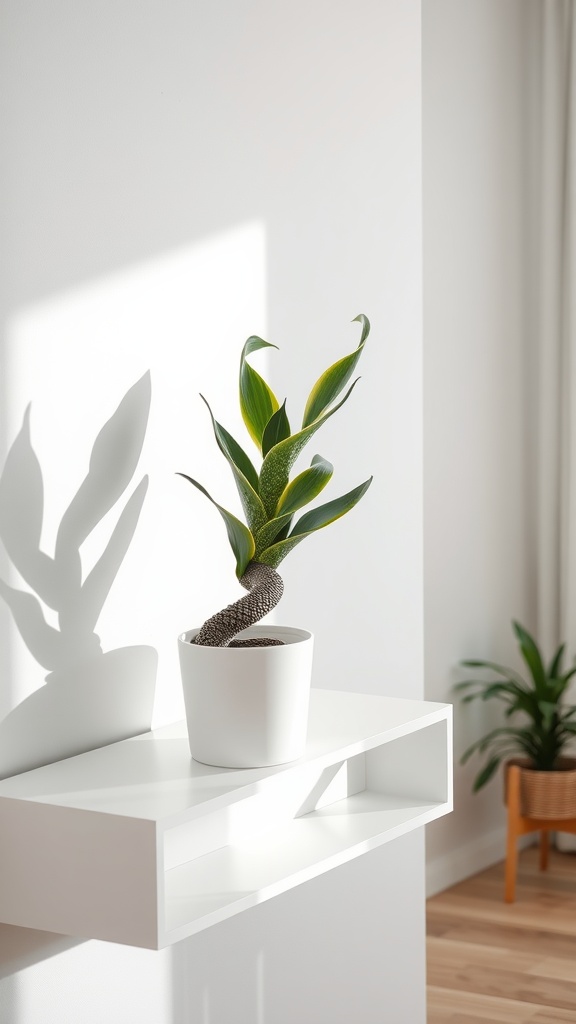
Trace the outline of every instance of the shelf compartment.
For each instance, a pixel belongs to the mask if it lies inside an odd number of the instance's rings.
[[[164,915],[165,940],[169,943],[256,905],[430,821],[445,813],[449,796],[446,721],[441,722],[320,770],[310,767],[296,777],[287,775],[281,788],[277,782],[267,792],[234,805],[229,815],[219,812],[194,849],[195,858],[166,859]]]
[[[169,727],[0,782],[0,920],[16,925],[155,948],[166,946],[273,897],[448,812],[452,807],[451,706],[330,691],[312,690],[308,746],[302,760],[268,769],[232,770],[202,766],[190,759],[184,723]]]

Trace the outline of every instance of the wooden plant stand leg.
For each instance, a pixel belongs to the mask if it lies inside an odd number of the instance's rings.
[[[540,832],[539,866],[542,871],[547,870],[549,855],[549,837],[550,831],[566,832],[576,834],[576,818],[543,820],[524,817],[521,813],[521,771],[518,765],[509,765],[507,777],[507,838],[505,876],[505,901],[509,903],[514,902],[516,882],[518,853],[517,844],[520,836],[536,832]]]
[[[517,843],[520,833],[520,770],[518,766],[512,765],[508,768],[507,783],[507,838],[505,876],[505,902],[509,903],[514,902],[516,881],[518,852]]]
[[[539,858],[539,866],[541,871],[545,871],[548,867],[549,847],[549,829],[542,829],[540,833]]]

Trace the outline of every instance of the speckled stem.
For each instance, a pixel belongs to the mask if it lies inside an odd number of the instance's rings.
[[[256,623],[275,607],[282,597],[284,586],[282,579],[276,570],[267,565],[253,561],[249,563],[239,582],[250,593],[218,612],[204,623],[193,642],[200,645],[225,647],[232,646],[267,646],[282,642],[264,638],[260,641],[234,641],[234,637],[241,631]]]

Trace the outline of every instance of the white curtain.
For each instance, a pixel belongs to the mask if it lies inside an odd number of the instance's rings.
[[[570,652],[576,652],[576,21],[574,0],[541,0],[536,10],[538,47],[535,95],[539,110],[538,124],[534,126],[532,156],[535,160],[533,209],[527,213],[535,217],[535,254],[532,297],[534,321],[530,326],[536,347],[531,369],[536,373],[527,414],[535,417],[534,434],[537,458],[529,460],[531,475],[536,557],[536,632],[546,652],[565,639]]]
[[[576,654],[576,20],[574,0],[540,0],[536,13],[536,74],[534,98],[539,114],[532,151],[534,208],[526,214],[534,217],[535,254],[531,284],[534,321],[530,326],[534,345],[532,364],[533,378],[527,412],[535,414],[534,435],[536,454],[531,475],[536,561],[535,581],[537,634],[546,653],[565,640],[570,655]],[[557,845],[563,851],[576,850],[576,836],[557,834]]]

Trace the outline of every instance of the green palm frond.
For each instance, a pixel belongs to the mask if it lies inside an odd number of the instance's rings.
[[[505,754],[520,752],[531,760],[535,768],[551,770],[563,750],[576,734],[576,723],[572,720],[576,713],[576,707],[567,707],[562,702],[569,683],[576,672],[576,666],[561,675],[565,644],[560,645],[547,669],[537,643],[527,630],[517,622],[513,622],[513,628],[518,642],[520,653],[529,670],[529,683],[513,670],[494,662],[469,659],[461,663],[464,667],[484,669],[500,677],[496,680],[480,678],[466,679],[456,684],[455,690],[462,695],[462,703],[498,699],[506,704],[504,720],[513,720],[517,714],[524,718],[522,726],[498,727],[474,742],[465,752],[461,759],[463,764],[474,754],[483,754],[489,751],[492,755],[475,780],[474,789],[479,789],[489,781]]]

